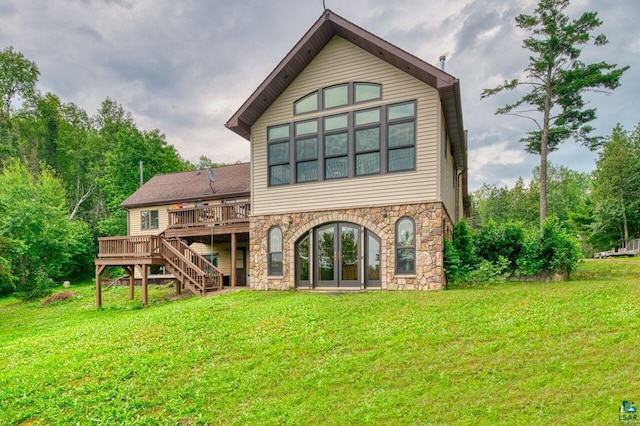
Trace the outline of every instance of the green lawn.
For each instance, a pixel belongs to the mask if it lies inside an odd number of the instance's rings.
[[[618,424],[618,408],[623,400],[640,401],[640,259],[616,259],[584,262],[570,283],[510,283],[441,292],[374,292],[349,295],[245,291],[205,298],[172,299],[171,288],[151,288],[149,309],[140,309],[140,288],[131,302],[126,288],[111,288],[104,293],[104,309],[96,310],[93,286],[88,284],[73,286],[76,298],[46,306],[0,297],[0,424],[432,424],[595,425]]]

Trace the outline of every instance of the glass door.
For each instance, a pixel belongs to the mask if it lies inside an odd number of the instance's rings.
[[[338,261],[340,274],[338,283],[340,287],[360,287],[359,272],[360,263],[359,262],[359,227],[347,224],[337,224],[340,237],[338,254],[339,252]]]
[[[317,229],[316,234],[316,277],[317,287],[337,287],[336,261],[337,253],[335,236],[337,224],[330,224]]]
[[[359,243],[360,229],[357,225],[335,223],[321,227],[316,230],[316,269],[316,287],[360,287],[360,282],[360,254]]]

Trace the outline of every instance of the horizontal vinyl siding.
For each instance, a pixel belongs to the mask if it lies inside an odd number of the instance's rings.
[[[334,37],[268,110],[252,127],[252,210],[254,214],[269,214],[296,211],[314,210],[429,201],[437,201],[438,156],[438,127],[439,99],[436,90],[339,37]],[[417,100],[416,141],[416,171],[393,173],[382,175],[272,187],[268,187],[266,132],[268,126],[374,107],[410,100]],[[347,82],[372,82],[382,84],[383,99],[293,117],[293,102],[316,89]]]
[[[226,276],[230,275],[231,271],[231,266],[230,243],[214,244],[213,249],[213,254],[218,254],[218,269]],[[212,252],[210,244],[195,243],[190,246],[193,250],[202,255],[210,255]],[[249,255],[248,250],[248,243],[237,243],[237,248],[247,248],[246,261],[248,270],[248,259]]]
[[[441,130],[441,136],[439,144],[442,150],[447,149],[446,160],[444,156],[444,151],[440,157],[441,172],[440,183],[440,196],[452,220],[456,222],[457,220],[455,208],[456,189],[454,185],[456,172],[455,161],[452,154],[450,140],[445,145],[444,141],[445,135]],[[441,116],[441,125],[446,126],[444,115],[443,113]]]
[[[159,235],[168,225],[168,212],[169,206],[158,206],[138,208],[133,208],[129,209],[129,235],[133,236],[144,235]],[[143,230],[141,229],[142,223],[141,216],[141,212],[147,210],[158,210],[158,219],[159,225],[158,229]]]

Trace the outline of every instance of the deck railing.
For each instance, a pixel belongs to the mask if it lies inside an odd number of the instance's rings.
[[[112,237],[103,237],[98,239],[99,247],[98,257],[105,258],[111,258],[160,257],[160,243],[161,237],[150,235],[148,236],[134,236]]]
[[[213,224],[222,225],[248,222],[250,213],[250,203],[245,202],[241,203],[234,203],[174,209],[169,210],[169,229],[174,229],[198,227]]]

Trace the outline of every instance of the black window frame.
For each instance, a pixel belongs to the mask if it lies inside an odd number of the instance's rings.
[[[292,161],[293,145],[291,137],[294,129],[292,123],[285,123],[267,127],[267,156],[268,178],[268,187],[274,187],[288,185],[292,183],[292,172],[291,167]],[[284,143],[288,143],[289,153],[288,161],[272,162],[270,146]],[[287,165],[289,169],[289,182],[275,183],[272,182],[272,171],[273,167],[278,167]],[[270,129],[281,127],[283,127],[288,125],[288,136],[279,138],[270,139]]]
[[[293,102],[293,116],[299,116],[314,113],[320,111],[329,110],[337,108],[342,108],[347,106],[356,105],[383,99],[383,86],[381,83],[362,81],[355,82],[343,82],[328,86],[312,91]],[[325,106],[325,90],[347,85],[347,103],[328,107]],[[380,90],[378,97],[360,101],[356,101],[357,88],[359,85],[366,86],[377,86]],[[301,102],[314,95],[317,95],[317,105],[316,109],[300,112],[296,111],[296,106]]]
[[[417,124],[418,104],[417,99],[372,106],[299,120],[284,124],[267,127],[267,137],[268,187],[274,187],[292,184],[305,184],[345,179],[375,176],[416,171],[418,150],[417,143]],[[378,128],[379,140],[378,149],[371,149],[358,151],[356,137],[358,132]],[[342,133],[347,133],[347,153],[338,155],[326,155],[326,138]],[[412,125],[411,142],[398,146],[390,146],[390,129],[397,125]],[[317,155],[315,159],[299,159],[297,150],[299,141],[316,137]],[[358,159],[363,155],[378,154],[379,169],[368,173],[358,171]],[[327,160],[345,158],[347,165],[346,175],[334,176],[327,176]],[[289,161],[274,162],[271,156],[270,145],[288,142],[289,154]],[[411,153],[411,162],[410,167],[391,169],[394,154],[404,150]],[[316,179],[299,180],[299,169],[303,163],[316,161],[317,174]],[[357,114],[373,110],[378,111],[378,121],[357,125],[356,120]],[[413,110],[412,114],[398,118],[390,119],[390,112],[393,107],[411,105]],[[273,183],[273,167],[284,167],[288,168],[289,180]],[[346,116],[346,127],[336,128],[326,131],[326,120],[341,116]],[[317,133],[297,134],[297,126],[308,121],[316,121]],[[269,139],[269,133],[272,128],[288,126],[288,137]],[[351,88],[349,97],[353,96],[353,87],[358,84],[378,85],[376,83],[357,82],[349,84]],[[347,84],[342,83],[329,88]],[[317,93],[322,93],[322,89],[318,89]]]
[[[417,167],[417,103],[414,99],[413,101],[405,101],[386,105],[385,110],[386,124],[385,122],[386,138],[385,136],[386,145],[385,149],[386,153],[386,173],[400,173],[410,171],[415,171]],[[407,124],[412,122],[413,126],[413,141],[411,145],[405,145],[390,147],[390,127],[397,125]],[[405,150],[413,147],[413,166],[409,168],[394,170],[390,169],[391,153],[393,152]],[[389,117],[390,108],[409,104],[413,104],[413,115],[399,118],[391,119]]]

